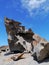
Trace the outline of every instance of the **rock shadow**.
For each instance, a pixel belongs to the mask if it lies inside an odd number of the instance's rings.
[[[12,52],[9,52],[4,54],[4,56],[12,55],[12,54],[23,53],[20,51],[16,51]]]

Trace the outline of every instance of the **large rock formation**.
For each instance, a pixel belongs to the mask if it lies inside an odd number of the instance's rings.
[[[44,39],[37,35],[38,34],[33,33],[31,29],[27,30],[26,29],[24,26],[22,26],[20,22],[15,21],[11,19],[5,18],[5,22],[6,30],[8,35],[8,39],[9,47],[11,52],[22,52],[26,51],[32,53],[30,54],[34,54],[32,55],[37,58],[38,61],[42,61],[44,59],[49,56],[49,42],[48,42]]]
[[[21,26],[21,23],[7,18],[5,18],[5,24],[8,36],[8,41],[10,49],[10,50],[16,52],[14,51],[18,51],[22,52],[26,50],[29,52],[31,49],[31,41],[34,39],[32,37],[34,34],[31,29],[27,30],[26,30],[24,26]]]

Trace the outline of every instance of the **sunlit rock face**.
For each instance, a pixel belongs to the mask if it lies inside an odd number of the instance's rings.
[[[48,42],[44,39],[42,38],[38,35],[34,33],[33,33],[31,29],[27,30],[26,30],[25,26],[22,26],[20,22],[15,21],[11,19],[5,18],[5,25],[8,37],[8,41],[9,47],[11,52],[22,52],[26,51],[31,53],[34,57],[35,58],[36,57],[38,61],[42,61],[43,60],[47,57],[49,56],[49,42]]]
[[[37,35],[34,35],[33,39],[34,38],[36,41],[37,42],[33,41],[34,50],[33,48],[34,55],[33,53],[34,56],[34,58],[35,56],[37,60],[40,61],[44,60],[45,58],[49,56],[49,44],[45,39],[41,38]],[[35,39],[35,38],[36,38],[37,39]]]

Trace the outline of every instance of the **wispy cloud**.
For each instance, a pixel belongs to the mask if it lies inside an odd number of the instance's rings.
[[[36,14],[40,12],[45,12],[49,11],[49,0],[21,0],[22,6],[23,8],[27,9],[30,14],[31,15]]]

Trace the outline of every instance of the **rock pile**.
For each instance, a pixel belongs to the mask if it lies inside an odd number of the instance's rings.
[[[49,56],[49,42],[48,42],[44,39],[39,36],[33,32],[32,31],[31,29],[27,30],[26,30],[25,26],[22,26],[20,22],[15,21],[11,19],[5,18],[5,23],[6,29],[8,36],[8,41],[9,47],[11,52],[20,52],[24,53],[22,52],[27,51],[29,54],[29,51],[32,55],[33,53],[34,59],[36,57],[38,61],[42,61],[43,60],[47,57]],[[19,55],[18,59],[20,57]]]

